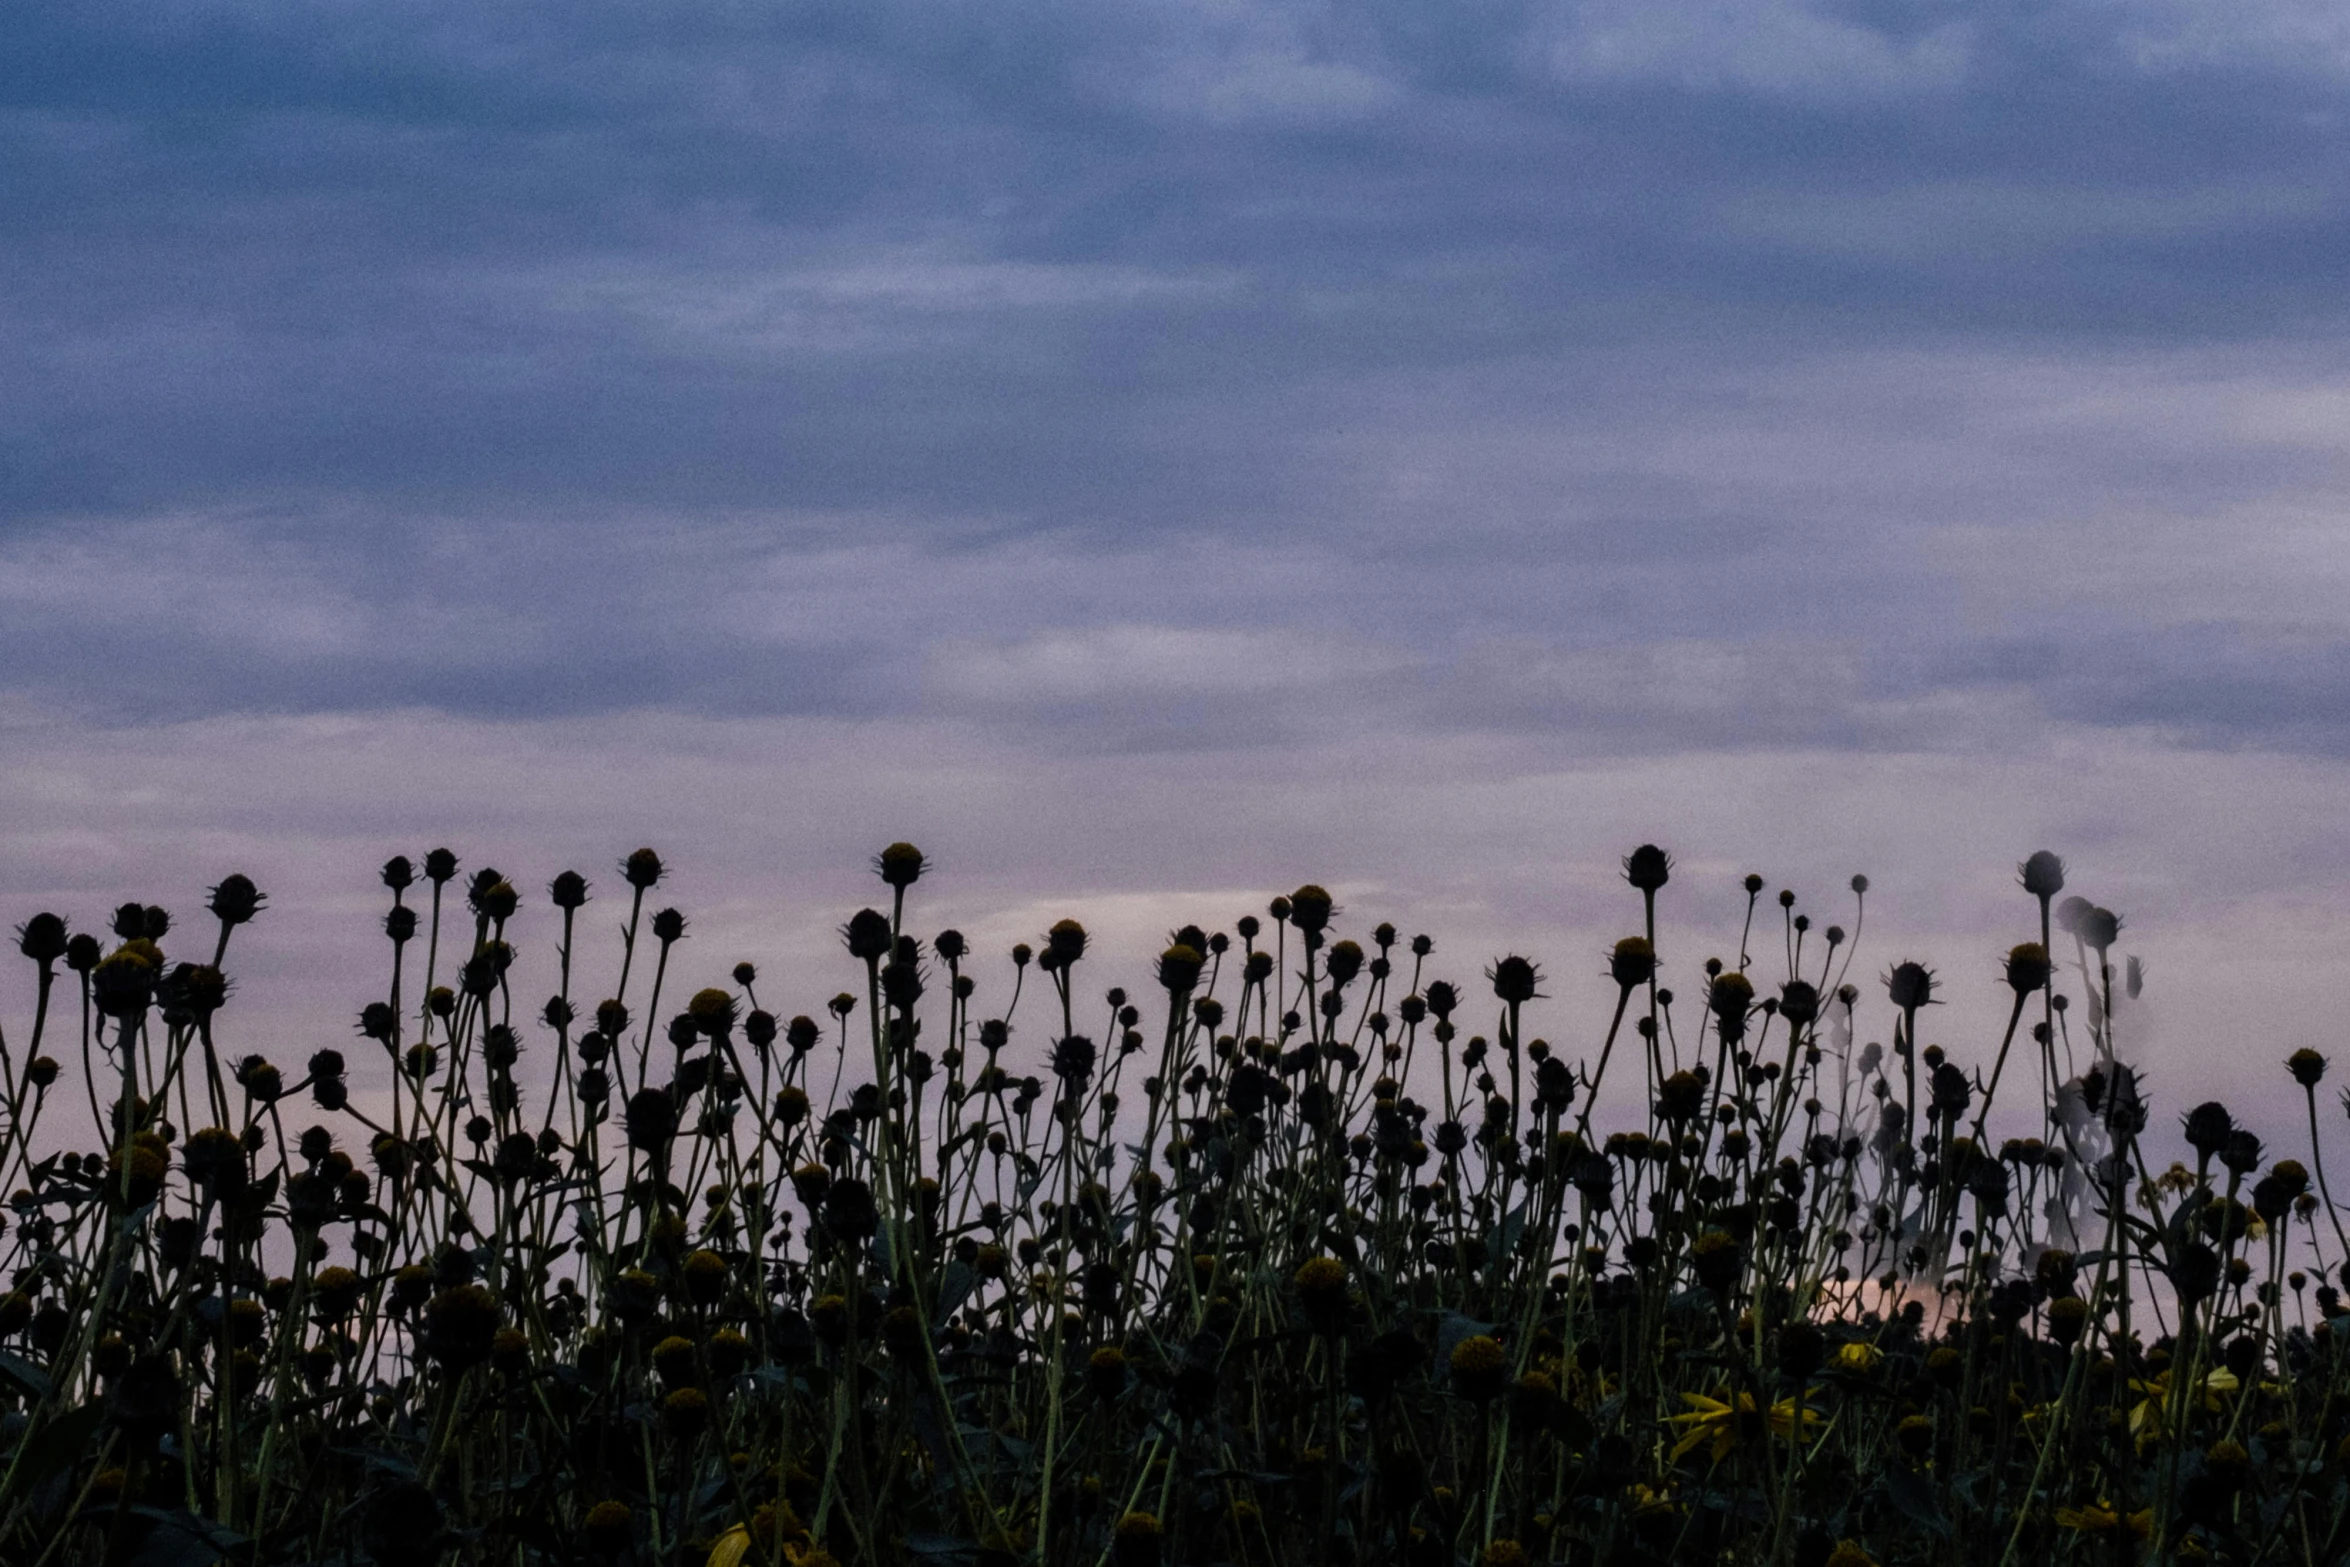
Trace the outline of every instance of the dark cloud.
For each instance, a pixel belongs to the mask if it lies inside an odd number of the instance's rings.
[[[0,70],[0,643],[10,695],[110,722],[425,708],[478,718],[622,712],[988,723],[1043,753],[1256,749],[1392,723],[1435,736],[1533,728],[1590,752],[1781,745],[1894,751],[1992,745],[2083,724],[2337,756],[2349,629],[2312,524],[2342,498],[2341,290],[2350,40],[2315,6],[1848,4],[1093,4],[556,7],[40,4],[21,12]]]
[[[2229,28],[2163,7],[1501,6],[1467,16],[1389,5],[1346,20],[1315,6],[1078,5],[951,8],[926,5],[635,8],[33,7],[0,68],[10,212],[0,487],[17,511],[126,510],[239,497],[354,495],[465,509],[519,496],[679,505],[911,503],[1074,513],[1150,489],[1203,509],[1227,494],[1151,437],[1198,400],[1260,400],[1318,377],[1445,368],[1612,343],[1991,334],[2174,342],[2337,327],[2344,135],[2323,53],[2295,47],[2290,8],[2250,8]]]

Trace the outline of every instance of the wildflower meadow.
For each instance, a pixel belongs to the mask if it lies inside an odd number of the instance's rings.
[[[439,850],[382,866],[382,959],[306,1059],[272,1061],[239,1044],[236,967],[273,918],[253,880],[226,875],[193,913],[131,903],[91,924],[24,909],[0,997],[0,1560],[21,1567],[319,1564],[659,1567],[1291,1567],[1722,1563],[1842,1567],[2350,1561],[2350,1246],[2319,1155],[2320,1121],[2344,1114],[2317,1051],[2247,1058],[2289,1115],[2253,1128],[2218,1103],[2156,1109],[2113,1019],[2134,977],[2116,915],[2073,893],[2054,854],[2022,862],[1995,1035],[1921,1043],[1948,982],[1921,958],[1863,955],[1867,879],[1835,892],[1833,923],[1749,877],[1743,929],[1677,928],[1672,859],[1652,845],[1624,858],[1620,916],[1603,1016],[1547,1018],[1542,967],[1520,955],[1465,955],[1303,886],[1215,929],[1175,928],[1149,972],[1111,973],[1074,917],[1003,953],[924,922],[925,856],[900,842],[879,853],[873,907],[844,911],[833,972],[772,974],[693,944],[649,848],[599,876],[525,880]],[[579,945],[590,900],[620,911],[616,947]]]

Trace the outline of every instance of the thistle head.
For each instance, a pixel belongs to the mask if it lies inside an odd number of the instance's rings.
[[[1628,991],[1651,982],[1657,971],[1657,959],[1653,945],[1645,936],[1628,936],[1615,943],[1610,955],[1610,976],[1621,989]]]
[[[1487,973],[1496,997],[1504,1003],[1513,1005],[1536,999],[1541,976],[1537,967],[1531,960],[1513,954],[1499,959]]]
[[[1894,1005],[1906,1011],[1913,1011],[1933,1003],[1937,982],[1931,970],[1916,961],[1905,961],[1894,968],[1885,980],[1889,998]]]
[[[882,881],[893,889],[901,891],[913,885],[928,868],[928,863],[920,850],[909,842],[891,843],[874,858],[873,867]]]
[[[1332,896],[1318,884],[1307,884],[1297,888],[1287,901],[1289,921],[1308,934],[1325,929],[1334,911]]]
[[[1622,860],[1622,873],[1628,884],[1646,894],[1652,894],[1668,884],[1672,865],[1671,857],[1665,850],[1653,844],[1643,844]]]
[[[2063,860],[2053,852],[2042,850],[2031,854],[2018,868],[2018,878],[2024,891],[2045,903],[2061,892],[2065,884],[2065,868]]]

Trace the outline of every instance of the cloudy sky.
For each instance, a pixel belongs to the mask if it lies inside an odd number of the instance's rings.
[[[1613,863],[1651,837],[1680,854],[1668,961],[1732,955],[1747,870],[1842,920],[1853,870],[1875,880],[1862,973],[1917,955],[1953,981],[1945,1032],[1964,1058],[1986,1049],[1998,952],[2030,932],[2013,864],[2046,845],[2125,920],[2150,977],[2135,1040],[2164,1100],[2267,1081],[2293,1046],[2336,1047],[2350,902],[2350,459],[2350,19],[2326,2],[1536,0],[1325,5],[1216,0],[633,4],[36,3],[12,9],[0,93],[0,918],[54,905],[88,924],[129,895],[194,913],[204,884],[242,868],[275,894],[240,967],[245,1026],[274,1049],[326,1041],[378,987],[373,865],[442,842],[531,886],[654,842],[672,859],[703,979],[752,956],[793,1011],[839,988],[829,928],[871,893],[864,858],[901,836],[933,854],[929,911],[1002,946],[1072,912],[1108,935],[1107,984],[1180,918],[1219,924],[1301,879],[1327,880],[1355,915],[1430,931],[1461,978],[1509,948],[1545,963],[1554,1038],[1590,1032],[1601,948],[1636,912]]]

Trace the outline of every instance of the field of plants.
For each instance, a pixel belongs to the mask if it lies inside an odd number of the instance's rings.
[[[921,922],[922,853],[898,843],[878,855],[876,905],[848,915],[836,973],[775,976],[698,948],[645,849],[596,887],[574,872],[530,888],[443,850],[383,866],[383,971],[351,980],[354,1029],[299,1062],[240,1049],[234,966],[272,917],[252,880],[227,876],[193,916],[132,903],[89,930],[47,912],[23,918],[0,1050],[0,1560],[21,1567],[205,1564],[1069,1567],[1742,1563],[1761,1567],[2350,1561],[2350,1321],[2336,1287],[2350,1251],[2318,1154],[2319,1118],[2342,1114],[2314,1050],[2275,1060],[2273,1149],[2217,1103],[2155,1112],[2110,1021],[2136,978],[2114,914],[2068,892],[2055,855],[2022,864],[1997,1037],[1928,1044],[1943,979],[1923,963],[1857,961],[1868,884],[1856,877],[1829,924],[1750,877],[1743,930],[1674,929],[1672,860],[1652,845],[1628,855],[1610,1011],[1527,1037],[1545,976],[1525,957],[1465,958],[1299,888],[1219,930],[1174,929],[1151,973],[1106,974],[1075,919],[998,953]],[[574,951],[591,897],[624,909],[616,951]]]

